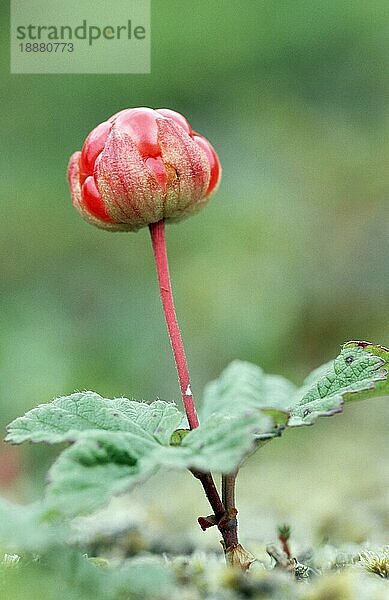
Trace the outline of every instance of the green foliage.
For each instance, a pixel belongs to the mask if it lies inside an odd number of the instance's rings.
[[[225,473],[233,472],[256,447],[278,435],[288,427],[313,424],[319,416],[336,414],[342,410],[344,402],[388,393],[388,369],[389,351],[382,347],[360,342],[348,342],[336,359],[314,371],[299,389],[282,377],[266,374],[258,367],[245,362],[235,361],[222,374],[218,380],[212,382],[206,387],[201,415],[201,427],[191,431],[178,427],[184,423],[183,416],[174,404],[159,400],[148,404],[123,398],[108,400],[92,392],[76,393],[37,407],[11,423],[8,428],[7,441],[18,443],[28,440],[33,442],[44,441],[50,443],[71,442],[70,446],[62,452],[50,470],[46,496],[46,510],[68,515],[90,512],[107,502],[111,496],[122,493],[149,476],[162,466],[175,469],[194,469],[206,472],[213,470]]]
[[[48,443],[72,442],[71,446],[62,452],[50,470],[46,498],[47,508],[68,515],[90,512],[108,501],[111,496],[127,490],[140,481],[145,479],[162,466],[177,469],[193,468],[204,471],[213,470],[229,472],[237,467],[245,455],[249,454],[255,447],[255,434],[270,432],[274,426],[272,418],[257,409],[234,415],[213,414],[197,429],[179,437],[175,428],[182,422],[183,417],[174,404],[158,401],[148,404],[123,399],[106,400],[91,391],[63,397],[33,409],[10,424],[6,440],[14,443],[44,441]],[[180,444],[169,445],[173,434],[173,439],[180,437]]]
[[[296,388],[290,381],[278,376],[264,374],[261,368],[246,362],[235,361],[229,365],[217,380],[211,382],[206,388],[203,409],[205,415],[215,412],[243,413],[249,409],[258,408],[273,415],[277,424],[284,424],[288,427],[313,424],[319,416],[328,416],[342,411],[344,402],[375,397],[389,393],[388,371],[389,351],[381,346],[375,346],[369,343],[359,342],[347,342],[337,358],[313,371],[306,379],[301,388]],[[282,414],[287,416],[282,421]]]
[[[151,439],[155,438],[162,443],[166,443],[170,438],[171,432],[178,427],[182,419],[182,415],[173,403],[168,403],[158,400],[149,404],[130,400],[123,398],[107,399],[94,392],[80,392],[53,400],[50,404],[43,404],[31,410],[23,416],[13,421],[7,429],[8,433],[6,440],[15,443],[20,443],[26,441],[53,443],[68,441],[73,442],[83,436],[85,431],[97,430],[112,431],[121,431],[143,436]]]
[[[156,461],[152,457],[153,451],[158,450],[158,443],[147,438],[126,433],[116,432],[103,432],[85,431],[83,438],[62,452],[50,470],[46,499],[50,510],[56,510],[63,514],[70,515],[89,512],[104,504],[113,496],[129,489],[138,482],[147,478],[157,467]]]
[[[123,398],[108,400],[90,391],[59,398],[48,404],[41,405],[11,423],[8,429],[7,440],[16,443],[28,440],[55,443],[67,441],[75,443],[63,451],[49,472],[49,484],[47,490],[48,506],[65,514],[73,514],[90,511],[105,503],[111,496],[130,488],[134,484],[150,475],[158,465],[156,458],[161,445],[168,443],[173,432],[183,419],[175,404],[158,401],[149,404],[127,400]]]
[[[167,449],[160,456],[160,460],[167,466],[175,468],[184,468],[191,467],[204,472],[212,470],[228,473],[235,469],[246,455],[250,454],[255,449],[255,436],[261,433],[270,432],[274,425],[271,418],[257,409],[242,415],[229,415],[214,414],[205,419],[200,427],[187,434],[179,447]]]
[[[295,393],[296,387],[289,380],[277,375],[266,375],[259,366],[246,362],[235,360],[226,368],[218,379],[211,382],[205,388],[201,415],[205,418],[212,414],[224,414],[237,415],[260,409],[270,411],[276,424],[285,424],[288,417],[286,410],[291,396]]]
[[[113,495],[129,489],[135,484],[146,478],[162,466],[175,469],[195,468],[201,471],[215,470],[228,473],[237,467],[245,455],[254,450],[255,444],[254,434],[272,430],[273,423],[270,417],[257,410],[244,415],[230,416],[212,415],[197,429],[189,432],[183,437],[180,445],[174,446],[163,444],[155,438],[130,433],[85,431],[82,438],[74,445],[63,451],[49,472],[50,483],[47,489],[47,500],[50,508],[55,508],[66,514],[75,514],[79,512],[87,512],[103,504]],[[171,440],[171,422],[165,436]]]
[[[290,413],[289,426],[310,425],[320,416],[328,416],[342,411],[344,400],[350,401],[369,398],[382,395],[389,392],[388,373],[389,351],[381,347],[357,342],[351,342],[344,345],[339,356],[333,361],[319,368],[309,375],[300,389],[296,394],[290,407]]]

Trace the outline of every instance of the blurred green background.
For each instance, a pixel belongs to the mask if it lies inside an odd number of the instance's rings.
[[[10,75],[7,35],[1,46],[2,163],[0,396],[2,432],[7,422],[36,405],[74,390],[93,389],[104,395],[180,401],[175,371],[161,310],[147,229],[135,234],[109,234],[88,226],[72,208],[65,176],[68,159],[94,126],[122,108],[136,106],[170,107],[186,115],[194,128],[209,138],[219,153],[224,171],[221,187],[206,209],[196,217],[168,228],[168,246],[176,303],[197,398],[205,383],[235,358],[247,359],[299,382],[313,368],[337,355],[341,343],[349,339],[364,339],[388,345],[389,256],[388,213],[389,174],[389,4],[385,0],[253,2],[249,0],[152,1],[152,70],[150,75]],[[344,506],[358,506],[357,530],[380,538],[382,526],[369,528],[371,514],[376,515],[387,486],[388,471],[385,462],[389,419],[384,400],[348,408],[346,415],[322,420],[314,429],[296,430],[265,448],[242,473],[240,488],[242,533],[270,536],[275,522],[287,519],[304,533],[306,519],[340,519],[335,529],[348,539],[352,515]],[[39,496],[52,452],[49,448],[2,448],[1,492],[22,502]],[[183,478],[173,474],[154,480],[168,512],[184,502],[176,490]],[[207,510],[195,481],[188,476],[183,484],[192,505],[181,516],[194,532],[193,511]],[[134,500],[162,508],[152,497],[152,482],[134,494]],[[8,29],[8,8],[1,6],[2,27]],[[207,536],[214,543],[216,532]]]

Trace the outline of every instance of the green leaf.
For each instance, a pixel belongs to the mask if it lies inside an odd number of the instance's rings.
[[[300,389],[281,377],[265,374],[260,368],[245,362],[235,361],[224,371],[219,379],[210,383],[206,388],[200,427],[191,431],[181,429],[184,420],[175,405],[159,401],[149,404],[123,399],[108,400],[92,392],[72,394],[32,410],[9,425],[7,440],[19,443],[25,440],[54,442],[75,442],[61,454],[49,472],[50,482],[47,489],[46,509],[70,515],[90,512],[108,501],[112,495],[122,493],[163,466],[179,469],[190,468],[206,472],[216,470],[225,473],[233,472],[255,448],[279,434],[287,426],[310,425],[321,415],[330,415],[341,411],[344,402],[381,395],[389,393],[388,372],[389,350],[364,342],[348,342],[336,359],[314,371],[306,380]]]
[[[383,346],[379,345],[375,345],[369,342],[359,341],[350,341],[343,345],[343,349],[358,347],[369,353],[378,357],[383,360],[382,367],[382,378],[375,377],[374,386],[368,390],[363,390],[360,392],[353,391],[351,397],[346,393],[345,398],[346,402],[350,401],[368,399],[368,398],[389,395],[389,350]]]
[[[236,415],[258,407],[265,414],[271,416],[275,425],[270,431],[257,435],[259,445],[281,433],[285,426],[311,425],[320,416],[332,415],[342,411],[344,402],[370,398],[389,393],[388,369],[389,365],[389,350],[381,346],[374,345],[368,342],[349,342],[344,345],[340,354],[336,359],[318,368],[310,374],[299,389],[286,379],[273,375],[266,375],[261,368],[247,362],[235,361],[228,366],[217,380],[211,382],[205,389],[202,416],[208,417],[211,413]]]
[[[302,386],[296,393],[289,407],[290,415],[288,426],[312,425],[319,416],[328,416],[342,411],[344,402],[384,395],[389,393],[388,371],[389,359],[389,351],[381,346],[375,346],[368,342],[347,342],[343,347],[339,356],[334,360],[311,373]]]
[[[228,473],[236,469],[245,457],[256,449],[256,436],[271,430],[273,424],[271,418],[260,411],[252,411],[245,414],[231,416],[218,414],[214,414],[202,421],[201,426],[187,433],[182,440],[180,445],[176,447],[162,448],[158,456],[159,461],[165,465],[174,468],[191,468],[203,471],[215,470],[224,473]]]
[[[201,416],[206,419],[210,414],[235,415],[241,415],[251,411],[260,409],[271,417],[269,431],[263,433],[257,437],[265,439],[279,435],[281,430],[287,422],[288,416],[286,409],[296,388],[289,380],[277,375],[268,375],[259,367],[248,362],[236,360],[231,363],[222,373],[218,379],[211,382],[205,387]]]
[[[136,483],[146,478],[159,467],[158,452],[162,444],[168,445],[172,434],[182,423],[183,417],[174,404],[158,400],[149,404],[118,398],[112,400],[106,399],[93,392],[84,392],[57,399],[50,403],[38,406],[9,425],[7,440],[16,443],[26,441],[55,443],[67,441],[76,443],[62,452],[50,470],[46,498],[48,509],[71,515],[88,512],[106,503],[112,495],[126,491]]]
[[[172,432],[182,423],[182,415],[174,403],[168,403],[158,400],[149,404],[135,401],[124,398],[106,399],[94,392],[87,391],[58,398],[47,404],[43,404],[29,411],[25,415],[14,420],[7,428],[6,442],[20,443],[25,441],[55,443],[67,441],[75,441],[83,436],[83,432],[91,430],[120,431],[130,432],[156,439],[162,443],[168,443]]]
[[[163,449],[159,455],[159,460],[167,466],[178,468],[188,467],[202,471],[216,470],[226,474],[233,471],[241,464],[245,457],[254,451],[259,443],[280,434],[286,423],[289,416],[285,409],[296,389],[292,383],[281,377],[273,375],[266,375],[261,368],[247,362],[234,361],[223,372],[220,377],[206,386],[202,409],[200,413],[200,427],[192,431],[178,430],[172,435],[174,448]]]
[[[270,429],[272,425],[272,419],[259,411],[252,411],[245,415],[232,416],[212,415],[198,428],[181,437],[181,444],[177,446],[162,445],[155,439],[124,432],[84,431],[82,438],[61,453],[49,472],[49,482],[46,495],[48,509],[70,516],[92,511],[109,501],[112,496],[126,491],[152,474],[161,466],[177,469],[192,468],[203,471],[215,470],[226,473],[233,471],[241,462],[243,458],[255,449],[255,435]]]
[[[255,450],[255,436],[269,431],[272,427],[272,420],[259,411],[252,412],[234,417],[212,414],[203,425],[186,436],[182,443],[182,450],[191,452],[190,466],[204,471],[214,470],[226,473],[234,471],[245,457]]]
[[[225,414],[240,414],[251,409],[269,408],[282,410],[287,406],[291,396],[296,390],[296,386],[286,379],[277,375],[267,375],[259,366],[243,361],[235,360],[224,370],[218,379],[210,382],[205,388],[201,415],[205,418],[214,413]]]
[[[101,431],[85,431],[82,438],[74,444],[62,452],[49,471],[49,484],[47,488],[46,498],[48,507],[52,510],[56,510],[63,514],[72,515],[89,512],[107,503],[112,496],[128,490],[135,484],[151,475],[159,467],[156,458],[161,447],[158,441],[147,436],[136,435],[132,433]]]
[[[161,466],[177,469],[192,468],[203,471],[215,470],[226,473],[233,471],[241,462],[243,458],[254,450],[256,442],[255,435],[270,429],[272,425],[271,418],[259,411],[252,411],[245,415],[232,416],[212,415],[198,428],[192,431],[187,431],[179,446],[163,446],[157,440],[124,432],[84,431],[82,438],[61,453],[49,472],[49,483],[46,496],[49,509],[68,515],[73,515],[92,511],[104,504],[114,495],[122,493],[152,474]]]

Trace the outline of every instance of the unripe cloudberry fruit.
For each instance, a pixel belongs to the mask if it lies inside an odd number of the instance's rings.
[[[81,152],[75,152],[70,159],[68,170],[68,178],[74,206],[87,221],[103,229],[133,231],[162,220],[171,221],[179,220],[195,212],[206,204],[212,192],[217,188],[221,173],[220,165],[215,151],[206,139],[192,130],[186,119],[178,113],[169,109],[132,108],[121,111],[95,128],[86,139]]]

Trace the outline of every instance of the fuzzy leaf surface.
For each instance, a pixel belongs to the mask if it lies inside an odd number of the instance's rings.
[[[128,490],[135,484],[151,475],[159,467],[158,452],[164,443],[168,445],[173,431],[182,424],[183,417],[174,404],[158,400],[149,404],[120,398],[108,400],[93,392],[85,392],[59,398],[48,404],[40,405],[14,421],[8,427],[7,441],[18,443],[25,441],[54,443],[63,442],[72,442],[71,446],[62,452],[50,470],[46,498],[47,508],[63,514],[72,515],[89,512],[103,505],[114,495]]]
[[[6,442],[20,443],[25,441],[55,443],[67,441],[75,441],[83,436],[83,432],[92,430],[119,431],[132,433],[156,439],[162,443],[167,443],[172,433],[182,423],[182,415],[174,404],[158,400],[149,404],[123,398],[107,399],[94,392],[89,391],[76,393],[55,399],[50,403],[40,405],[27,412],[24,416],[15,419],[7,428]]]
[[[179,446],[162,449],[158,459],[166,466],[174,468],[192,468],[202,471],[214,470],[224,473],[229,473],[237,467],[247,455],[254,451],[256,444],[256,436],[271,430],[273,423],[272,418],[258,410],[230,416],[215,413],[202,421],[200,427],[187,433],[183,438]]]
[[[161,447],[157,440],[124,432],[94,431],[85,431],[82,438],[61,453],[49,471],[49,483],[46,493],[46,497],[49,508],[63,514],[72,515],[88,513],[107,503],[111,497],[128,490],[134,485],[150,476],[159,467],[156,458]]]
[[[341,412],[345,401],[349,402],[389,394],[388,368],[389,364],[389,350],[381,346],[376,346],[367,342],[347,342],[343,347],[338,357],[334,360],[320,367],[311,373],[305,381],[303,385],[296,393],[289,407],[290,415],[288,426],[312,425],[319,416],[328,416]]]
[[[287,408],[291,398],[296,391],[296,387],[289,380],[277,375],[267,375],[260,367],[245,361],[234,360],[222,373],[219,378],[209,383],[205,389],[201,414],[202,418],[208,418],[211,414],[226,415],[243,415],[253,411],[261,411],[271,417],[267,431],[262,430],[256,437],[260,439],[269,439],[280,434],[288,418]]]
[[[255,448],[255,433],[269,429],[272,422],[270,417],[258,412],[244,416],[232,417],[213,415],[205,423],[195,430],[188,432],[179,446],[163,446],[155,440],[149,440],[129,433],[96,431],[84,432],[84,437],[61,453],[49,472],[49,484],[47,488],[47,502],[50,510],[56,510],[63,514],[72,515],[89,513],[108,502],[111,497],[126,491],[155,472],[161,466],[180,470],[190,468],[202,471],[216,470],[227,473],[234,470]]]

